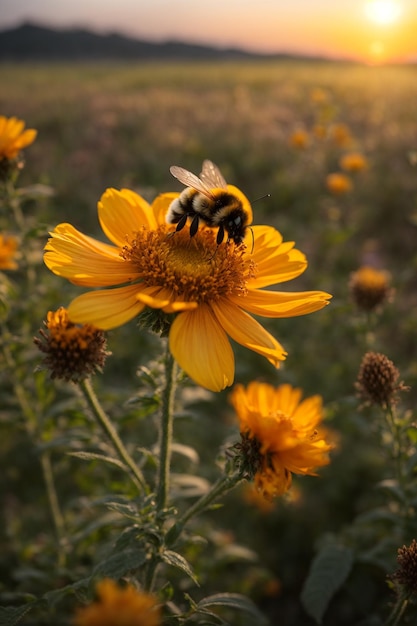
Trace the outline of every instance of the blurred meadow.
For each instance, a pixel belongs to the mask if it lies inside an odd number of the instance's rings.
[[[42,252],[50,231],[60,222],[69,222],[86,234],[104,239],[97,218],[97,202],[107,187],[132,189],[151,202],[159,193],[183,189],[168,170],[175,163],[198,174],[205,158],[218,164],[228,183],[238,186],[253,203],[254,223],[272,225],[308,257],[308,270],[288,286],[288,290],[322,290],[334,295],[328,307],[310,315],[261,322],[285,347],[289,355],[278,371],[261,356],[235,344],[236,382],[264,381],[276,386],[286,383],[302,389],[305,396],[321,395],[325,409],[325,423],[335,443],[329,466],[318,469],[318,476],[295,476],[289,494],[268,503],[241,486],[221,499],[222,506],[195,519],[193,531],[203,539],[183,545],[183,555],[191,565],[200,587],[180,569],[170,572],[172,591],[162,590],[172,600],[187,592],[195,599],[221,592],[241,593],[252,599],[272,625],[308,626],[320,623],[340,626],[417,623],[414,603],[397,621],[387,622],[397,596],[386,578],[397,568],[397,550],[417,537],[416,433],[417,367],[417,66],[367,66],[333,62],[257,61],[251,62],[108,64],[0,64],[0,114],[24,119],[28,127],[38,129],[37,140],[24,151],[25,165],[19,176],[19,188],[41,183],[54,189],[51,197],[25,200],[22,208],[31,234],[28,240],[36,273],[36,294],[19,292],[20,272],[4,272],[21,299],[7,321],[9,334],[15,338],[16,374],[36,414],[39,404],[47,407],[35,429],[28,429],[4,360],[0,378],[2,400],[0,410],[1,487],[3,519],[0,529],[0,604],[6,607],[2,624],[18,623],[10,608],[88,577],[125,524],[116,511],[104,508],[106,491],[127,495],[123,477],[117,467],[68,455],[84,449],[106,451],[99,433],[74,404],[70,385],[33,374],[42,357],[34,345],[20,339],[36,335],[48,311],[66,305],[84,290],[53,274],[43,265]],[[121,437],[132,446],[154,446],[157,430],[146,385],[137,370],[159,358],[160,340],[132,322],[107,333],[110,357],[94,385],[103,405],[111,411]],[[185,472],[213,482],[220,471],[216,460],[225,442],[235,442],[238,431],[228,389],[214,394],[188,381],[178,394],[173,441],[197,452],[172,455],[175,475]],[[401,395],[394,431],[380,406],[365,406],[354,387],[363,356],[369,351],[385,354],[394,363],[409,391]],[[389,296],[374,310],[363,310],[352,294],[352,274],[364,265],[388,273]],[[40,450],[48,450],[63,519],[61,531],[66,538],[65,559],[57,557],[57,539],[40,470]],[[66,624],[79,598],[74,592],[21,618],[20,624]],[[319,601],[307,584],[314,558],[324,545],[338,546],[342,560],[331,561],[330,579],[317,579]],[[255,625],[258,619],[239,612],[229,615],[227,606],[222,621],[192,621],[183,623]],[[356,153],[363,159],[358,167],[343,164],[342,158]],[[332,187],[327,176],[342,173],[342,182]]]

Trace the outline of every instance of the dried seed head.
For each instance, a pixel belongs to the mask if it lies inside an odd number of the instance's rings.
[[[409,594],[417,594],[417,543],[414,538],[408,547],[404,545],[403,547],[398,549],[398,553],[397,560],[399,567],[390,577],[396,584],[404,588],[405,591]]]
[[[377,404],[383,407],[392,406],[397,401],[396,394],[399,391],[405,391],[409,389],[402,382],[397,383],[399,376],[399,372],[391,360],[381,353],[368,352],[363,356],[355,386],[363,400],[372,404]]]
[[[62,307],[54,312],[48,311],[47,319],[44,323],[46,330],[40,329],[40,337],[35,337],[34,342],[42,353],[46,354],[43,363],[43,367],[50,370],[52,379],[58,378],[67,381],[79,382],[97,371],[101,371],[107,357],[110,353],[106,351],[106,341],[104,333],[90,324],[76,325],[69,320],[67,310]]]

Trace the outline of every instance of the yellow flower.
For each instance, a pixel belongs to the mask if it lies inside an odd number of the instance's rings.
[[[385,302],[391,298],[393,291],[390,287],[390,276],[388,272],[368,266],[363,266],[353,273],[352,272],[349,282],[349,288],[352,298],[358,307],[365,311],[372,311],[378,308]]]
[[[328,131],[327,127],[323,124],[318,123],[313,126],[312,132],[313,134],[317,139],[322,140],[326,138]]]
[[[342,156],[340,160],[340,167],[344,170],[350,172],[357,172],[365,170],[368,166],[368,162],[364,155],[359,152],[351,152]]]
[[[312,89],[310,93],[310,99],[313,103],[322,105],[323,104],[327,103],[329,100],[329,96],[328,92],[323,89],[319,87],[315,87],[317,88]]]
[[[305,149],[308,145],[310,141],[309,135],[305,130],[301,129],[297,129],[291,135],[289,140],[291,146],[301,149]]]
[[[24,122],[15,117],[8,118],[4,116],[0,116],[0,160],[4,158],[9,159],[15,158],[21,150],[31,144],[36,139],[37,131],[33,129],[28,129],[24,130],[25,126]]]
[[[10,270],[17,269],[18,266],[15,260],[17,253],[18,244],[18,240],[14,237],[5,235],[0,232],[0,270]]]
[[[46,330],[40,329],[40,337],[35,337],[34,342],[38,347],[40,351],[46,354],[43,365],[50,370],[52,379],[56,378],[75,382],[83,380],[96,371],[101,371],[106,359],[109,354],[106,350],[106,341],[103,331],[96,328],[90,324],[76,325],[69,319],[67,310],[61,306],[57,311],[48,311],[47,319],[44,323]]]
[[[304,475],[315,475],[315,468],[329,464],[329,452],[332,446],[324,440],[324,433],[317,429],[323,417],[322,401],[320,396],[313,396],[302,400],[302,391],[285,384],[276,388],[266,383],[251,382],[246,389],[241,385],[236,385],[231,395],[231,400],[239,420],[242,439],[240,446],[249,475],[254,477],[256,487],[267,499],[284,494],[291,487],[292,473]]]
[[[216,229],[201,227],[191,239],[188,227],[174,233],[175,226],[164,222],[168,207],[177,194],[171,193],[158,196],[151,206],[134,191],[107,189],[97,206],[102,230],[114,245],[103,243],[81,233],[69,224],[61,224],[53,231],[45,249],[45,262],[50,270],[77,285],[88,287],[109,287],[80,295],[70,305],[68,310],[71,321],[90,324],[105,330],[117,327],[136,317],[147,307],[175,315],[169,330],[169,345],[172,354],[184,371],[200,385],[216,392],[233,383],[234,377],[234,356],[228,337],[264,356],[277,368],[286,355],[284,349],[249,313],[275,318],[297,316],[319,310],[328,303],[329,295],[321,291],[295,292],[266,291],[262,287],[290,280],[301,274],[307,267],[306,256],[293,248],[294,242],[284,242],[279,232],[269,226],[254,226],[247,236],[246,245],[237,245],[232,242],[216,245]]]
[[[351,191],[352,187],[352,182],[350,178],[343,173],[335,172],[327,175],[326,180],[326,186],[329,192],[335,195],[342,195]]]
[[[119,587],[112,579],[104,579],[97,584],[96,588],[99,599],[88,606],[78,609],[73,622],[73,626],[161,626],[161,617],[156,598],[149,594],[137,591],[134,587],[130,585],[124,588]]]

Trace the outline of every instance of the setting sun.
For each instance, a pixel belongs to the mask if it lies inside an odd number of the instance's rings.
[[[402,8],[400,4],[394,0],[370,0],[365,6],[365,12],[368,18],[373,22],[382,25],[389,25],[397,21],[401,14]]]

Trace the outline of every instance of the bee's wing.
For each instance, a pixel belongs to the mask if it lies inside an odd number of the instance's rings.
[[[219,169],[212,161],[208,160],[204,160],[202,167],[202,171],[200,175],[200,179],[207,185],[211,188],[222,188],[226,189],[227,184],[224,178]]]
[[[182,183],[188,187],[190,187],[203,194],[211,198],[214,197],[210,189],[215,185],[208,185],[207,182],[202,180],[198,176],[187,170],[181,167],[177,166],[170,166],[170,173]]]

